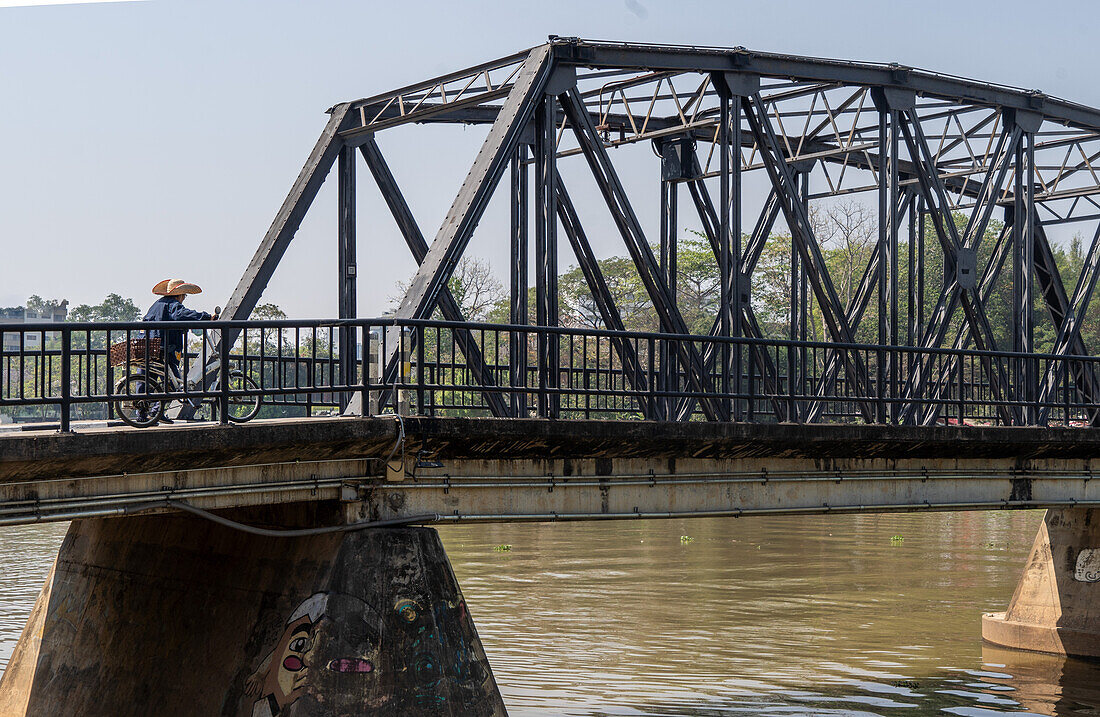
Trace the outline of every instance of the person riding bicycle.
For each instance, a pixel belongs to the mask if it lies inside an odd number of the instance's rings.
[[[201,293],[201,289],[198,285],[178,279],[166,279],[156,284],[151,292],[161,297],[149,308],[142,321],[154,321],[158,322],[216,320],[218,316],[184,307],[183,303],[188,295]],[[172,329],[152,329],[147,332],[148,339],[162,338],[164,354],[168,365],[178,376],[181,370],[177,353],[182,354],[185,346],[185,331]]]

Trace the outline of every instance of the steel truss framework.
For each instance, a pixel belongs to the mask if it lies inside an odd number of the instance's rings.
[[[1098,277],[1100,228],[1093,235],[1081,277],[1071,294],[1063,284],[1045,228],[1072,222],[1100,222],[1100,111],[1041,94],[898,66],[799,57],[731,49],[611,43],[552,37],[547,45],[330,109],[328,123],[228,305],[228,318],[247,319],[331,168],[338,170],[340,318],[355,317],[356,154],[361,155],[419,267],[397,311],[396,319],[465,321],[447,285],[489,201],[506,175],[511,212],[511,324],[558,325],[559,231],[572,250],[606,328],[621,332],[624,324],[557,164],[584,161],[636,267],[664,333],[689,334],[676,298],[677,237],[685,223],[702,227],[723,277],[712,337],[764,338],[750,299],[753,272],[779,218],[791,232],[789,340],[805,341],[810,306],[819,313],[832,346],[819,367],[811,368],[804,346],[781,361],[752,344],[668,342],[659,356],[641,357],[631,341],[611,341],[629,387],[652,398],[641,401],[643,417],[662,420],[742,420],[752,408],[734,397],[754,375],[773,398],[786,391],[796,399],[771,401],[776,421],[819,421],[824,399],[841,384],[856,400],[857,415],[870,422],[934,423],[942,400],[962,380],[959,360],[935,361],[936,354],[873,354],[836,347],[853,343],[872,299],[877,300],[877,346],[976,349],[998,422],[1015,425],[1045,423],[1052,391],[1068,379],[1081,405],[1094,405],[1100,390],[1090,364],[1050,361],[1043,373],[1022,357],[1035,352],[1033,294],[1040,295],[1057,333],[1054,356],[1088,356],[1079,329]],[[489,133],[445,219],[430,244],[417,224],[379,147],[384,130],[416,123],[485,124]],[[879,238],[849,303],[839,297],[810,214],[810,202],[862,192],[876,196]],[[493,391],[502,374],[489,368],[471,331],[455,330],[455,341],[493,416],[557,415],[558,344],[540,333],[537,407],[520,391]],[[650,142],[661,160],[652,177],[661,187],[661,227],[652,245],[612,162],[615,148]],[[997,280],[1013,283],[1013,345],[997,346],[986,308]],[[509,389],[526,387],[529,350],[517,344],[509,349]],[[761,207],[743,202],[743,178],[748,172],[765,176],[771,192]],[[943,286],[926,286],[924,258],[935,251],[943,254]],[[398,374],[400,341],[391,336],[384,376]],[[991,249],[981,246],[994,219],[1005,226]],[[528,306],[528,268],[534,263],[534,307]],[[901,281],[901,236],[907,243],[906,282]],[[924,310],[928,294],[938,296],[930,313]],[[690,200],[686,213],[679,203],[683,188]]]

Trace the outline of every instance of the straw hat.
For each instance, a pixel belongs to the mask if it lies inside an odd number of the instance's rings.
[[[186,282],[180,279],[165,279],[154,286],[151,292],[158,295],[167,296],[189,294],[198,294],[203,291],[198,285]]]

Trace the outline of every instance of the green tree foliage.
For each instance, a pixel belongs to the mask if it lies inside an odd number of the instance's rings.
[[[256,306],[250,314],[250,319],[255,320],[282,320],[287,318],[287,314],[279,307],[272,303],[264,303]]]
[[[31,295],[28,299],[25,306],[27,312],[40,314],[47,313],[52,313],[52,311],[62,305],[63,300],[57,299],[44,299],[38,295]]]
[[[67,319],[73,322],[127,322],[139,320],[142,314],[139,308],[132,299],[125,298],[115,293],[109,293],[101,303],[93,305],[81,304],[70,310]]]
[[[656,329],[656,317],[645,288],[633,266],[632,261],[626,257],[610,257],[599,262],[610,294],[619,310],[625,327],[629,330],[645,331]],[[575,266],[559,277],[560,314],[563,325],[591,328],[602,328],[604,324],[596,303],[580,268]]]

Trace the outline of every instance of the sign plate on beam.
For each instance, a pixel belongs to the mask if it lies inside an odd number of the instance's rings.
[[[957,253],[956,258],[956,280],[960,288],[967,290],[975,289],[977,285],[977,255],[975,250],[966,248],[960,248]]]

